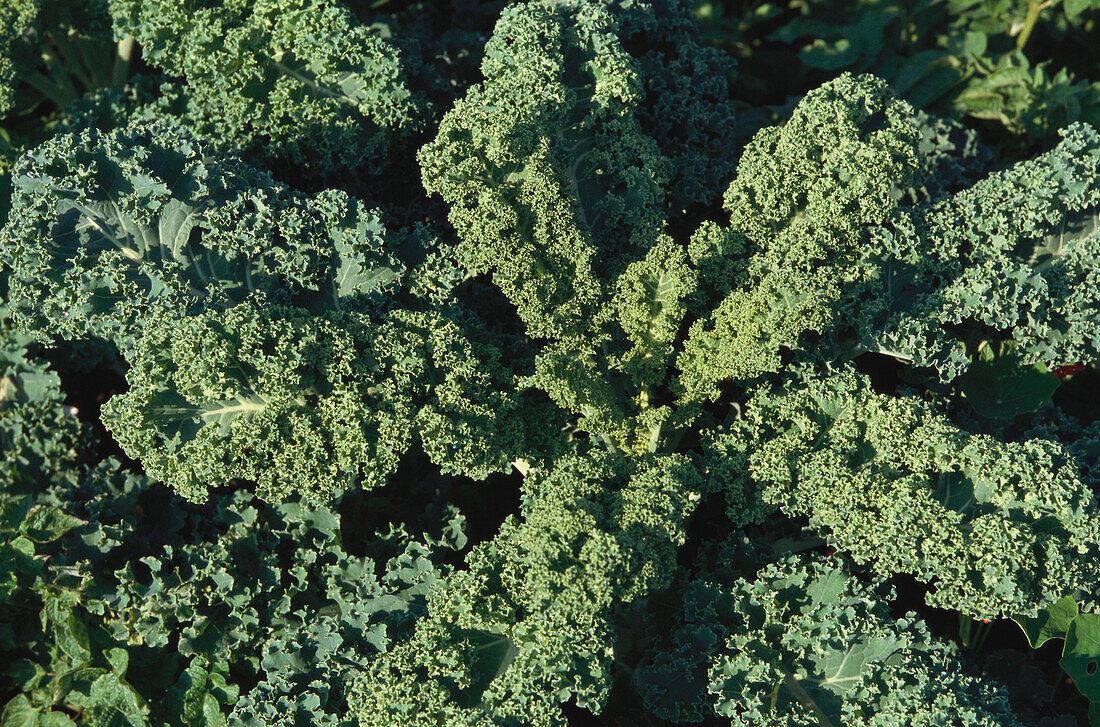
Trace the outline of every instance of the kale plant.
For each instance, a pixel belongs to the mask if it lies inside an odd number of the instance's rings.
[[[700,2],[684,0],[291,0],[23,1],[0,11],[0,499],[0,727],[575,727],[581,725],[823,727],[1100,725],[1100,225],[1100,63],[1085,41],[1100,17],[1092,2]]]

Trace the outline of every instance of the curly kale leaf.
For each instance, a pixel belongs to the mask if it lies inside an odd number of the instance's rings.
[[[134,49],[132,38],[121,38],[117,46],[113,43],[106,0],[13,0],[0,6],[0,118],[8,117],[9,125],[6,130],[41,138],[42,130],[29,123],[35,112],[43,110],[44,102],[61,111],[85,93],[98,89],[121,86],[128,77]]]
[[[405,721],[412,725],[492,725],[518,723],[540,727],[565,727],[559,704],[574,697],[579,706],[598,712],[611,685],[612,608],[619,602],[631,602],[670,584],[676,547],[685,541],[685,520],[695,505],[697,477],[684,457],[670,456],[630,466],[621,459],[605,455],[592,458],[566,457],[551,471],[531,470],[523,485],[522,520],[510,516],[494,539],[473,549],[467,558],[468,569],[453,574],[430,596],[428,616],[419,622],[412,638],[372,661],[366,673],[355,684],[350,702],[364,727]]]
[[[180,104],[165,103],[153,113],[176,120],[226,148],[257,152],[275,165],[290,166],[304,174],[328,180],[353,168],[370,174],[384,163],[391,141],[418,129],[425,102],[408,88],[400,51],[373,29],[359,23],[343,3],[312,0],[261,0],[184,3],[161,0],[110,0],[117,36],[133,35],[142,46],[144,59],[171,76],[184,78],[185,86],[177,91]]]
[[[294,500],[271,505],[244,491],[216,494],[203,507],[187,504],[148,478],[121,472],[117,463],[108,461],[79,481],[49,482],[34,513],[57,509],[66,519],[60,533],[46,537],[58,545],[35,561],[41,574],[34,596],[25,590],[10,610],[18,625],[16,642],[0,641],[0,650],[26,657],[15,664],[25,683],[23,700],[35,708],[55,669],[62,678],[54,687],[59,707],[101,711],[104,718],[123,704],[110,696],[137,697],[148,722],[175,727],[274,727],[301,724],[348,725],[344,686],[370,657],[406,637],[426,609],[424,596],[446,574],[445,551],[464,546],[463,518],[454,506],[443,509],[441,522],[430,506],[425,524],[444,533],[442,539],[396,532],[385,514],[370,518],[360,539],[338,510]],[[83,675],[104,680],[98,693],[63,672],[75,657],[93,665]],[[129,708],[113,724],[147,724]],[[377,545],[378,563],[357,553],[365,542]],[[44,608],[49,631],[29,629]]]
[[[535,373],[525,382],[547,392],[552,400],[566,410],[581,414],[579,427],[595,434],[608,448],[630,454],[643,454],[657,451],[668,430],[691,418],[657,399],[672,360],[675,340],[697,285],[698,272],[690,265],[687,253],[669,237],[662,234],[643,259],[630,263],[616,281],[616,295],[609,308],[621,333],[614,343],[601,346],[597,354],[591,341],[576,340],[550,343],[536,356]]]
[[[785,126],[764,129],[747,148],[726,197],[734,231],[740,231],[756,249],[746,271],[732,269],[723,282],[733,290],[715,309],[710,321],[696,321],[678,363],[683,395],[690,400],[712,398],[723,379],[746,380],[777,371],[785,359],[847,360],[863,352],[884,353],[915,366],[932,368],[944,384],[955,380],[971,366],[976,347],[985,340],[1011,345],[1024,365],[1041,364],[1050,367],[1095,359],[1097,209],[1100,205],[1100,137],[1093,128],[1078,124],[1062,131],[1063,140],[1054,150],[997,172],[947,195],[941,185],[957,188],[968,183],[975,170],[945,168],[929,144],[927,119],[891,97],[881,82],[844,75],[807,95]],[[917,203],[909,208],[898,205],[905,193]],[[712,222],[700,229],[714,235]],[[932,188],[922,186],[928,174]]]
[[[318,317],[294,308],[258,308],[246,303],[226,310],[182,319],[150,320],[130,361],[129,391],[111,399],[103,409],[103,421],[130,456],[140,459],[148,472],[191,500],[205,499],[208,489],[236,479],[256,482],[260,496],[278,500],[293,492],[324,501],[336,490],[355,486],[374,487],[384,482],[416,437],[445,470],[482,475],[507,468],[523,434],[507,415],[517,406],[484,369],[457,327],[434,314],[395,312],[382,324],[356,313],[336,313]]]
[[[18,59],[13,56],[18,40],[26,33],[33,28],[40,9],[41,0],[20,0],[0,6],[0,50],[0,117],[6,116],[15,107],[15,94],[18,75]]]
[[[133,38],[122,38],[116,44],[111,37],[111,23],[106,0],[9,0],[0,4],[0,120],[4,121],[0,133],[0,219],[6,218],[6,209],[10,195],[10,174],[20,155],[58,131],[58,124],[68,124],[70,113],[86,95],[101,93],[119,93],[130,77],[136,46]]]
[[[26,338],[13,333],[4,307],[0,305],[0,540],[0,662],[5,663],[6,677],[15,683],[15,696],[10,698],[0,714],[2,723],[73,724],[63,710],[83,712],[91,724],[145,725],[146,704],[125,678],[127,659],[125,649],[105,647],[94,639],[77,589],[84,575],[55,567],[58,552],[90,523],[72,513],[71,503],[53,498],[54,491],[74,485],[83,473],[87,443],[70,408],[64,406],[57,376],[25,349]]]
[[[511,300],[532,336],[561,338],[585,331],[605,293],[599,272],[628,250],[647,249],[659,231],[667,162],[628,112],[640,102],[640,77],[616,35],[618,24],[610,13],[594,4],[556,5],[537,3],[506,8],[486,49],[483,72],[487,80],[469,91],[442,120],[437,138],[419,153],[426,189],[441,194],[450,206],[450,220],[460,235],[459,260],[473,272],[492,272],[494,281]]]
[[[763,485],[762,497],[793,515],[804,515],[827,533],[831,543],[884,574],[908,573],[935,586],[927,597],[929,605],[953,609],[978,619],[1030,614],[1076,590],[1088,590],[1100,575],[1096,557],[1100,520],[1092,492],[1081,479],[1071,455],[1060,445],[1040,438],[1011,444],[958,429],[925,402],[913,397],[897,398],[875,393],[866,378],[839,371],[826,380],[807,379],[782,392],[758,391],[749,405],[753,442],[748,457],[749,474]]]
[[[149,323],[131,360],[128,392],[113,398],[104,408],[103,421],[130,456],[141,459],[147,472],[168,484],[187,499],[204,500],[209,486],[224,484],[234,478],[255,481],[264,498],[282,498],[294,490],[318,499],[358,483],[361,469],[368,487],[382,482],[411,440],[412,402],[405,388],[415,379],[416,368],[424,365],[422,350],[377,344],[385,333],[361,318],[346,316],[316,318],[296,309],[257,309],[247,304],[210,315]]]
[[[341,192],[327,192],[309,197],[291,191],[229,155],[218,154],[184,130],[153,124],[106,132],[91,130],[57,137],[25,156],[15,172],[13,211],[0,239],[0,253],[13,267],[11,290],[13,306],[26,326],[48,337],[76,338],[91,335],[113,339],[125,350],[150,314],[167,311],[179,315],[229,305],[263,293],[273,300],[331,309],[360,306],[390,289],[403,272],[386,248],[379,220]]]
[[[131,366],[131,392],[106,407],[107,422],[125,448],[187,497],[202,498],[208,486],[235,478],[258,482],[265,496],[280,497],[293,489],[317,497],[362,480],[367,487],[382,481],[415,439],[447,471],[480,476],[507,469],[523,449],[522,401],[491,345],[470,343],[456,325],[435,314],[391,311],[408,276],[377,216],[341,192],[296,194],[230,156],[217,154],[186,131],[151,124],[110,132],[88,131],[56,138],[26,158],[17,177],[17,210],[2,234],[3,256],[13,264],[12,296],[24,326],[43,338],[101,336],[117,342]]]
[[[419,154],[426,188],[443,196],[450,206],[450,219],[460,234],[460,259],[470,270],[491,272],[534,336],[564,338],[603,320],[606,296],[613,288],[602,279],[615,276],[656,242],[667,215],[681,216],[689,205],[712,201],[732,166],[734,155],[725,133],[732,112],[727,90],[732,62],[699,44],[694,25],[681,3],[660,1],[622,6],[596,2],[538,2],[506,8],[484,53],[484,82],[472,88],[443,119],[436,139]]]
[[[949,645],[933,639],[913,612],[900,619],[892,618],[881,581],[865,584],[847,572],[844,562],[836,558],[793,557],[765,567],[753,579],[739,578],[729,586],[708,578],[688,581],[681,590],[682,606],[672,629],[658,636],[658,645],[634,675],[646,706],[661,718],[691,723],[722,715],[734,726],[908,725],[1019,725],[1001,689],[968,673]]]
[[[727,378],[748,379],[779,369],[781,348],[797,348],[807,332],[826,332],[834,325],[833,308],[843,292],[847,271],[861,257],[868,227],[886,222],[897,206],[893,189],[910,185],[917,176],[919,132],[910,106],[894,97],[884,82],[869,76],[844,75],[807,94],[786,124],[761,130],[746,149],[725,198],[733,230],[743,232],[755,253],[748,270],[749,280],[729,294],[715,309],[710,320],[696,321],[679,362],[680,384],[687,399],[713,398],[717,382]]]
[[[718,128],[731,112],[726,97],[729,68],[701,46],[682,4],[659,2],[626,6],[580,1],[529,3],[506,8],[486,48],[483,69],[486,80],[469,91],[443,119],[437,137],[419,153],[425,187],[443,196],[458,235],[457,258],[472,273],[487,273],[514,306],[530,337],[546,340],[526,385],[546,392],[557,405],[579,417],[578,427],[595,435],[610,448],[632,454],[655,452],[693,413],[678,414],[664,401],[676,337],[689,310],[697,307],[698,274],[682,247],[665,233],[666,219],[681,219],[688,207],[716,196],[715,174],[724,174],[734,154]],[[729,244],[696,251],[707,276],[723,277],[721,256]],[[714,118],[706,115],[704,97],[717,103]],[[719,79],[705,75],[720,68]]]
[[[87,438],[71,407],[66,407],[58,376],[27,347],[33,345],[29,337],[16,331],[5,302],[6,273],[0,269],[0,494],[26,493],[35,490],[40,482],[71,476],[83,461]]]
[[[1097,337],[1097,301],[1100,237],[1097,233],[1100,204],[1100,134],[1092,127],[1077,124],[1062,131],[1062,142],[1051,151],[998,172],[938,202],[917,207],[873,235],[883,272],[874,303],[853,311],[873,344],[915,364],[934,368],[944,382],[957,378],[970,364],[969,339],[979,334],[1012,340],[1024,363],[1054,366],[1095,360],[1100,347]]]
[[[602,3],[617,12],[622,19],[621,37],[625,48],[634,56],[644,87],[644,96],[635,113],[646,135],[654,140],[671,165],[666,187],[667,207],[671,218],[678,218],[700,206],[711,204],[719,198],[733,174],[740,145],[731,142],[731,131],[737,119],[731,92],[736,75],[736,61],[731,55],[704,44],[690,3],[679,0],[647,0],[633,3]]]

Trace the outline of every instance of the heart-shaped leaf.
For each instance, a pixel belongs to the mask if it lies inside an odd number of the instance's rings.
[[[1064,653],[1059,663],[1073,681],[1080,692],[1094,704],[1100,703],[1100,614],[1081,614],[1072,621],[1067,630]]]
[[[1075,599],[1070,596],[1066,596],[1050,606],[1041,610],[1033,617],[1014,617],[1015,621],[1021,626],[1032,648],[1038,648],[1051,639],[1058,638],[1064,639],[1071,623],[1078,616],[1079,607]]]
[[[959,379],[958,384],[964,396],[978,414],[991,419],[1010,419],[1021,414],[1036,410],[1048,402],[1060,384],[1060,379],[1041,364],[1029,366],[1023,364],[1013,357],[1002,357],[989,361],[975,361]]]

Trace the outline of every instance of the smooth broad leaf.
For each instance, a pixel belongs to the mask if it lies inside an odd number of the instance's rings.
[[[85,523],[85,521],[68,514],[58,508],[50,506],[44,506],[33,509],[21,525],[20,530],[29,539],[39,543],[51,542],[59,538],[67,532]]]
[[[94,724],[106,727],[144,727],[147,723],[145,715],[146,710],[142,698],[130,685],[123,681],[115,673],[108,673],[101,676],[92,684],[90,693],[91,703],[90,711],[93,716]]]
[[[18,530],[26,518],[30,508],[30,498],[5,498],[0,501],[0,532],[13,532]]]
[[[936,57],[937,51],[927,51],[915,55],[901,71],[906,74],[905,82],[906,86],[902,93],[906,99],[916,106],[924,107],[941,98],[962,81],[963,77],[962,71],[957,67],[954,57],[946,56]],[[926,54],[930,54],[926,60],[920,57]]]
[[[46,673],[42,666],[28,659],[22,658],[16,660],[7,668],[5,675],[20,691],[28,692],[38,687]]]
[[[28,538],[24,536],[18,536],[10,541],[8,545],[11,549],[28,559],[33,559],[35,555],[35,550],[34,543]]]
[[[1049,401],[1060,384],[1060,380],[1043,365],[1025,366],[1013,357],[1003,357],[990,361],[975,361],[958,380],[959,387],[967,401],[979,415],[992,419],[1010,419],[1021,414],[1037,410]]]
[[[1066,596],[1047,608],[1040,610],[1035,617],[1019,616],[1012,618],[1018,623],[1025,634],[1031,647],[1037,649],[1053,638],[1064,639],[1071,624],[1078,615],[1079,607],[1075,599],[1070,596]]]
[[[1065,0],[1064,5],[1064,10],[1067,17],[1072,20],[1075,19],[1084,12],[1100,8],[1100,3],[1096,0]]]
[[[55,694],[61,695],[64,702],[68,707],[79,710],[86,710],[94,705],[94,701],[91,695],[92,685],[103,675],[109,673],[107,669],[87,666],[70,670],[57,675],[51,688]]]
[[[91,660],[89,637],[86,627],[75,610],[75,598],[66,593],[62,595],[50,595],[46,600],[45,611],[55,645],[72,661],[72,667],[87,665]]]
[[[129,655],[125,648],[113,647],[104,652],[104,656],[110,665],[113,672],[121,678],[124,677],[129,663]]]
[[[227,724],[225,717],[221,710],[217,699],[211,693],[205,693],[202,699],[201,710],[201,714],[196,715],[189,724],[195,727],[223,727]]]
[[[44,712],[34,706],[25,694],[20,694],[11,700],[0,714],[0,727],[76,727],[75,723],[66,714],[51,711]]]
[[[1060,661],[1061,666],[1071,678],[1078,689],[1094,706],[1100,702],[1100,614],[1085,613],[1078,616],[1071,622],[1067,631],[1063,655]]]
[[[50,711],[50,712],[40,714],[37,723],[37,727],[76,727],[76,723],[68,716],[63,713]]]
[[[212,674],[202,659],[194,659],[171,690],[170,699],[182,722],[189,727],[224,727],[225,719],[220,710],[218,701],[210,691],[218,685],[212,683]]]
[[[37,727],[40,710],[34,707],[25,694],[19,694],[8,702],[0,716],[0,727]]]
[[[867,61],[877,56],[882,50],[884,28],[888,17],[880,13],[867,13],[856,23],[837,28],[844,35],[834,40],[817,39],[800,49],[799,58],[807,65],[829,71],[833,71],[856,65],[858,61]]]

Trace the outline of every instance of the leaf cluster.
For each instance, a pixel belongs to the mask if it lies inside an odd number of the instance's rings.
[[[0,726],[360,727],[567,727],[587,712],[612,725],[1022,725],[1029,712],[981,668],[986,622],[1015,619],[1033,645],[1063,639],[1062,666],[1044,662],[1052,682],[1065,670],[1081,693],[1040,727],[1099,703],[1093,630],[1100,572],[1098,345],[1100,130],[1091,48],[1071,56],[1098,18],[1091,2],[971,0],[692,4],[686,0],[379,0],[112,0],[85,5],[43,0],[0,8],[0,110],[7,163],[0,169],[0,481]],[[961,623],[957,649],[943,614]]]

